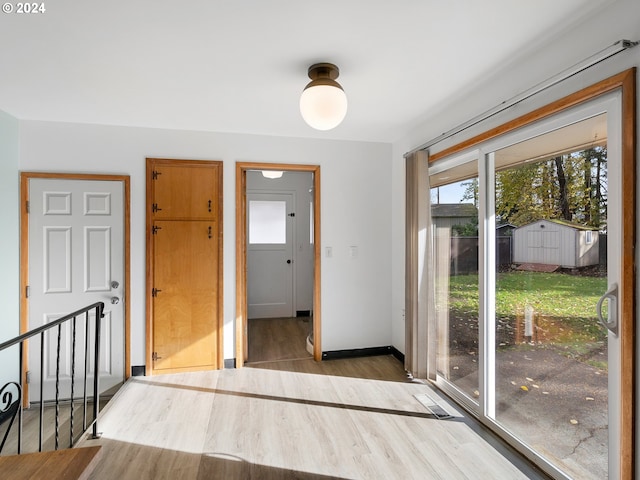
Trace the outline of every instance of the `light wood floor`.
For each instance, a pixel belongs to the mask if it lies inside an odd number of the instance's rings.
[[[103,453],[91,479],[305,479],[506,479],[545,478],[475,423],[465,418],[427,385],[407,382],[401,363],[391,355],[345,360],[334,360],[317,363],[309,359],[260,363],[260,367],[131,378],[102,411],[99,421],[101,440],[83,440],[79,446],[103,445]],[[426,393],[455,416],[448,420],[437,420],[413,396]]]

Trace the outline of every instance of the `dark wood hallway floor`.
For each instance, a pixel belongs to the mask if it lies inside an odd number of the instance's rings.
[[[248,319],[248,342],[249,346],[248,363],[265,362],[305,359],[312,358],[306,348],[306,339],[312,329],[312,317],[293,317],[291,318],[272,318]]]

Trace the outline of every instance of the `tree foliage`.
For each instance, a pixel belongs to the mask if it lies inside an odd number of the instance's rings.
[[[607,147],[597,146],[587,150],[561,155],[542,161],[527,163],[496,172],[496,223],[510,223],[520,226],[541,219],[562,219],[593,227],[602,231],[606,231],[607,180]]]
[[[460,236],[467,237],[469,236],[474,237],[478,236],[478,219],[477,215],[468,222],[464,224],[457,224],[452,226],[452,232],[453,236]]]

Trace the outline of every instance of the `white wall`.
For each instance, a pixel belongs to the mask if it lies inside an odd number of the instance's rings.
[[[235,277],[235,161],[312,164],[321,166],[321,244],[333,246],[333,258],[322,258],[322,350],[390,345],[391,341],[390,313],[391,233],[391,186],[389,182],[391,147],[387,144],[283,138],[263,136],[88,125],[33,121],[20,121],[20,169],[24,171],[48,171],[124,174],[131,176],[131,365],[143,365],[145,361],[145,157],[222,160],[224,164],[224,358],[234,358]],[[350,245],[359,246],[359,256],[354,259],[347,257]]]
[[[2,225],[0,237],[0,343],[19,335],[19,180],[18,173],[19,151],[19,121],[4,112],[0,111],[0,206],[0,225]],[[8,381],[18,381],[19,359],[17,349],[14,347],[0,354],[0,389]]]
[[[294,196],[295,225],[293,258],[294,274],[293,311],[313,310],[314,250],[313,245],[310,240],[310,207],[313,201],[313,174],[309,172],[285,172],[282,177],[275,179],[265,178],[260,171],[248,171],[246,181],[247,192],[291,192]],[[249,257],[248,271],[252,270]]]

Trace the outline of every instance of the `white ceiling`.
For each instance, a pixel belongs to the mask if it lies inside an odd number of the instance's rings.
[[[161,0],[111,1],[45,0],[45,14],[0,14],[0,109],[20,119],[57,121],[273,135],[392,142],[428,112],[503,65],[521,50],[539,44],[604,4],[607,0],[490,0],[482,2],[475,0],[329,0],[314,2],[299,0],[209,0],[171,1]],[[342,71],[338,80],[348,94],[349,108],[345,122],[330,132],[315,132],[303,122],[298,109],[298,98],[307,81],[307,66],[322,61],[336,63]]]

